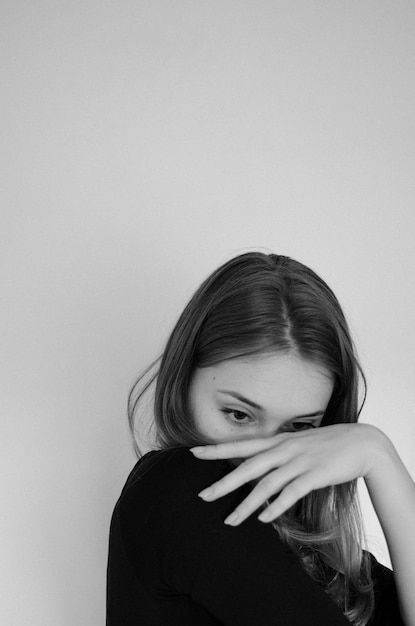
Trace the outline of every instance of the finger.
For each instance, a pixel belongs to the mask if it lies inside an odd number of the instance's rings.
[[[209,501],[215,500],[231,492],[249,482],[262,477],[272,470],[274,470],[290,460],[290,450],[282,447],[274,448],[258,454],[245,460],[235,469],[199,493],[199,497]]]
[[[284,434],[281,434],[266,438],[249,439],[211,444],[190,448],[190,451],[196,456],[205,459],[222,459],[242,457],[248,457],[273,447],[284,440]]]
[[[276,519],[315,488],[312,474],[304,474],[299,476],[283,488],[280,494],[258,517],[259,520],[263,522],[270,522]]]
[[[259,482],[246,498],[238,505],[231,515],[226,518],[225,523],[235,526],[238,525],[246,519],[268,500],[272,496],[277,494],[294,481],[302,469],[297,460],[267,474],[263,479],[262,478]]]

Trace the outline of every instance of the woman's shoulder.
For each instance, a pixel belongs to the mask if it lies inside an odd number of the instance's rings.
[[[261,624],[276,623],[281,614],[288,616],[286,624],[303,623],[300,619],[305,613],[309,624],[325,623],[336,624],[346,623],[343,616],[323,591],[304,571],[297,556],[279,537],[274,528],[258,521],[254,513],[238,526],[232,527],[223,523],[225,519],[252,489],[245,485],[211,502],[205,502],[196,494],[234,469],[229,461],[205,461],[195,458],[188,448],[149,452],[136,464],[127,481],[113,521],[113,545],[121,546],[142,584],[152,595],[171,590],[192,598],[195,602],[209,609],[221,624],[257,624],[259,604],[262,608]]]
[[[114,516],[119,522],[125,543],[143,548],[143,541],[159,545],[165,541],[169,546],[171,541],[180,542],[185,537],[189,543],[194,536],[195,542],[199,540],[201,533],[216,533],[220,535],[230,530],[223,521],[249,492],[250,488],[245,485],[213,502],[207,503],[198,497],[198,493],[231,471],[234,466],[227,460],[203,461],[194,457],[188,448],[177,448],[163,451],[152,451],[143,456],[137,463],[130,474],[115,507]]]
[[[145,484],[159,481],[164,485],[178,484],[178,481],[188,484],[194,484],[205,477],[210,478],[215,474],[223,474],[232,469],[232,465],[228,460],[206,461],[197,458],[193,455],[188,447],[178,447],[164,450],[153,450],[148,452],[139,459],[128,477],[125,488],[142,488]]]
[[[168,505],[174,506],[179,502],[200,500],[197,496],[198,492],[218,480],[233,469],[233,465],[227,460],[205,461],[196,458],[186,446],[167,450],[152,450],[139,459],[128,477],[118,503],[143,508],[147,503],[158,508]]]

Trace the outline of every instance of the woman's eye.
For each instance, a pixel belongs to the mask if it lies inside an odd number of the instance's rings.
[[[316,427],[313,423],[305,422],[295,422],[291,423],[291,426],[294,431],[300,431],[312,428],[316,428]]]
[[[247,414],[241,411],[229,409],[223,409],[222,412],[226,414],[232,422],[242,424],[247,424],[253,421]]]

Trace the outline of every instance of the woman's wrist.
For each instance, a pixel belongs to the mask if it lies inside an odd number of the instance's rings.
[[[363,477],[367,483],[380,479],[384,479],[392,467],[398,463],[400,459],[393,444],[387,435],[381,429],[369,424],[361,424],[366,430],[365,444],[364,444],[366,460],[366,467]]]

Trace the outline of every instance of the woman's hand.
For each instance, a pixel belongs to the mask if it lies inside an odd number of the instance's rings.
[[[389,438],[377,428],[366,424],[336,424],[300,432],[280,434],[270,438],[229,442],[193,448],[193,452],[199,459],[241,459],[242,463],[234,470],[199,494],[206,500],[214,500],[251,481],[257,481],[256,486],[224,522],[234,526],[239,524],[267,501],[272,495],[279,494],[258,518],[262,521],[272,521],[312,490],[350,481],[358,477],[364,477],[372,503],[386,538],[398,591],[403,620],[409,626],[415,626],[415,595],[412,590],[415,577],[415,543],[413,539],[413,527],[415,516],[415,484]],[[211,496],[203,495],[211,489]]]
[[[237,458],[242,461],[237,468],[197,495],[207,501],[213,501],[251,481],[258,481],[251,492],[224,522],[236,527],[271,497],[279,493],[278,497],[262,512],[258,519],[265,522],[273,521],[308,493],[316,489],[347,482],[359,477],[369,478],[376,458],[376,449],[382,445],[383,438],[387,439],[377,428],[367,424],[347,424],[331,425],[299,432],[282,433],[266,439],[249,439],[191,448],[192,453],[199,458],[207,460]]]

